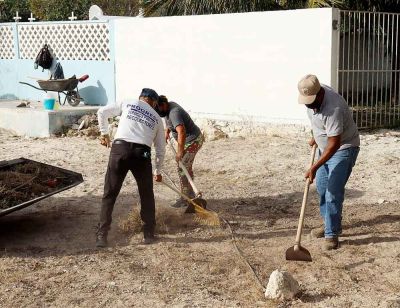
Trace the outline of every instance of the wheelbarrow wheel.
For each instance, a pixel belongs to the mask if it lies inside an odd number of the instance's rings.
[[[81,98],[78,92],[74,90],[69,92],[68,92],[66,96],[68,104],[74,107],[79,105],[81,101]]]

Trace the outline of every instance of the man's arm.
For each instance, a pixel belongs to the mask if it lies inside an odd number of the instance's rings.
[[[107,105],[99,109],[97,113],[98,118],[99,128],[100,131],[102,136],[101,139],[101,144],[109,148],[111,144],[111,140],[109,134],[109,126],[108,119],[111,117],[121,115],[122,111],[122,102],[120,103],[116,103]]]
[[[305,176],[305,177],[310,179],[310,183],[312,183],[315,177],[315,175],[318,169],[323,165],[337,152],[341,145],[341,136],[340,135],[336,136],[328,137],[328,141],[327,146],[319,159],[307,172]]]
[[[166,142],[168,142],[170,138],[170,136],[169,136],[171,131],[170,130],[168,127],[165,129],[165,138]]]
[[[179,162],[182,158],[184,153],[184,149],[186,140],[186,131],[184,125],[178,125],[176,128],[176,129],[178,136],[178,141],[177,139],[178,144],[178,148],[176,157],[176,161]]]
[[[162,180],[161,173],[161,168],[162,170],[165,154],[165,148],[166,144],[163,124],[160,122],[158,126],[157,132],[154,141],[155,150],[156,154],[155,168],[154,172],[156,181],[160,182]]]

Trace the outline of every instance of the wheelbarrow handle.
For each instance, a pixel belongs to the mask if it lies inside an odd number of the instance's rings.
[[[83,76],[78,79],[80,83],[84,82],[85,81],[89,78],[89,75],[85,75]]]
[[[46,92],[47,92],[47,91],[41,88],[35,86],[31,84],[24,82],[19,82],[20,84],[27,85],[38,90],[40,90]]]

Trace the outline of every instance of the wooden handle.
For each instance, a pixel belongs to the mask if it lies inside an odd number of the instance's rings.
[[[298,250],[299,247],[301,242],[301,237],[304,221],[305,212],[308,196],[310,184],[310,180],[311,179],[307,178],[305,187],[301,209],[298,226],[296,238],[296,241],[295,250]],[[318,146],[314,145],[311,152],[310,165],[310,169],[313,165],[315,156],[317,148],[317,147]]]
[[[178,164],[179,166],[183,171],[190,184],[191,185],[196,196],[201,196],[201,192],[198,190],[189,173],[187,169],[181,161],[179,161]],[[171,141],[171,138],[170,138],[168,143],[171,149],[176,156],[177,153]]]
[[[191,199],[186,195],[182,193],[182,192],[171,185],[163,181],[161,181],[161,183],[169,188],[178,194],[188,202],[192,204],[196,207],[199,207],[199,205],[198,205]]]

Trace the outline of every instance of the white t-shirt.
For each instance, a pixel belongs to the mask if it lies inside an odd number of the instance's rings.
[[[117,131],[114,139],[123,140],[129,142],[146,145],[151,147],[154,142],[156,154],[155,169],[155,174],[160,174],[164,159],[165,153],[165,141],[164,126],[160,117],[154,109],[148,103],[135,99],[129,99],[114,104],[110,104],[99,109],[98,112],[98,119],[100,131],[103,134],[108,134],[108,118],[116,116],[121,116]]]

